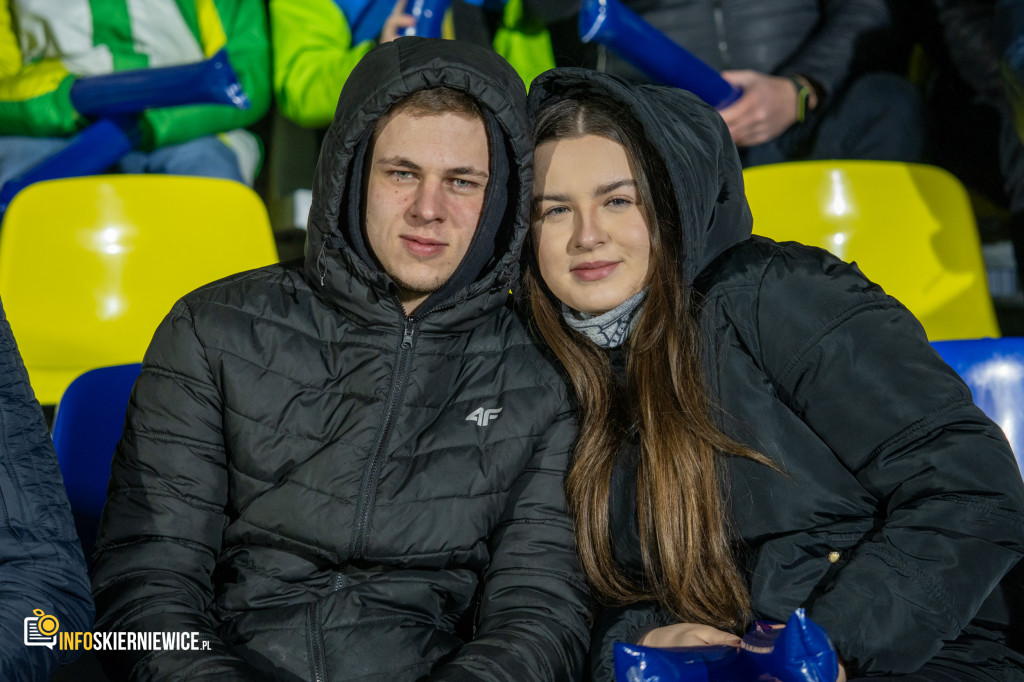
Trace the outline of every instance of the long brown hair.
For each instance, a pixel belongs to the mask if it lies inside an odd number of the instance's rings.
[[[685,257],[670,180],[664,166],[636,119],[623,107],[607,100],[583,96],[577,99],[564,99],[540,112],[535,129],[535,144],[595,134],[624,145],[638,186],[639,202],[649,225],[651,248],[645,303],[628,340],[625,385],[615,377],[607,353],[563,322],[560,303],[542,283],[532,249],[527,252],[525,282],[537,328],[565,369],[576,392],[581,414],[580,435],[567,485],[575,521],[581,560],[596,595],[609,605],[656,599],[682,621],[703,623],[728,630],[742,630],[750,616],[749,593],[733,556],[719,477],[724,452],[774,466],[768,459],[725,435],[713,423],[701,362],[701,335],[695,314],[699,299],[690,287],[681,283],[677,260]],[[610,538],[609,495],[612,472],[622,441],[634,426],[639,437],[640,453],[637,476],[637,515],[645,580],[641,585],[630,579],[613,558]]]

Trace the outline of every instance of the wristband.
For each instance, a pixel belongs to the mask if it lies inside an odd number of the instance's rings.
[[[797,116],[796,120],[800,123],[804,122],[807,116],[809,99],[812,93],[812,89],[809,83],[802,77],[796,75],[788,77],[796,88],[797,100]]]

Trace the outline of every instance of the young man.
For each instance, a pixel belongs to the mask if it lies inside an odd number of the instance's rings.
[[[527,227],[532,150],[522,82],[493,52],[455,43],[408,37],[371,50],[347,81],[319,162],[304,262],[269,267],[216,282],[183,298],[166,318],[148,352],[113,466],[112,481],[95,557],[94,586],[101,630],[199,632],[209,651],[129,651],[100,654],[113,679],[250,680],[565,680],[577,678],[589,638],[587,598],[565,509],[562,478],[575,435],[562,384],[507,301]]]

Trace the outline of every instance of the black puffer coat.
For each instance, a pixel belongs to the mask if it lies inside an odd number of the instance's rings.
[[[506,303],[526,229],[532,157],[522,83],[508,65],[490,51],[419,38],[398,40],[372,51],[349,79],[320,157],[304,263],[271,266],[213,283],[187,296],[173,308],[153,339],[132,399],[124,438],[118,448],[95,556],[94,585],[101,631],[199,631],[212,648],[204,652],[104,653],[104,667],[118,679],[231,680],[570,680],[578,677],[589,637],[587,599],[564,506],[563,476],[575,432],[559,377],[530,341],[523,324]],[[497,120],[512,169],[505,216],[487,273],[408,320],[386,276],[354,254],[345,231],[352,150],[390,105],[411,92],[441,84],[468,92]]]
[[[699,320],[706,340],[706,375],[724,432],[775,460],[784,474],[744,459],[730,458],[726,471],[737,552],[749,584],[753,609],[759,618],[782,622],[800,605],[831,634],[852,675],[914,672],[927,664],[957,680],[1024,680],[1024,602],[1020,571],[1009,573],[1024,554],[1024,487],[1014,457],[1000,430],[972,402],[969,389],[930,347],[921,326],[903,306],[858,271],[820,249],[751,236],[751,220],[737,154],[721,117],[686,92],[667,88],[632,85],[610,76],[566,68],[536,80],[529,93],[534,111],[577,90],[618,101],[638,118],[668,170],[679,209],[681,280],[705,293]],[[596,679],[611,680],[611,644],[616,639],[635,642],[644,630],[673,621],[661,608],[640,604],[607,612],[594,638]],[[636,576],[642,571],[635,517],[635,470],[623,464],[612,487],[613,538],[617,559]]]

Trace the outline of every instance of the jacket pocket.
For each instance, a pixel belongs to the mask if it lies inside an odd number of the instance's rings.
[[[321,620],[321,607],[319,601],[313,601],[307,607],[307,624],[306,628],[307,654],[310,670],[310,681],[315,682],[329,682],[326,666],[326,659],[324,651],[324,641]]]

